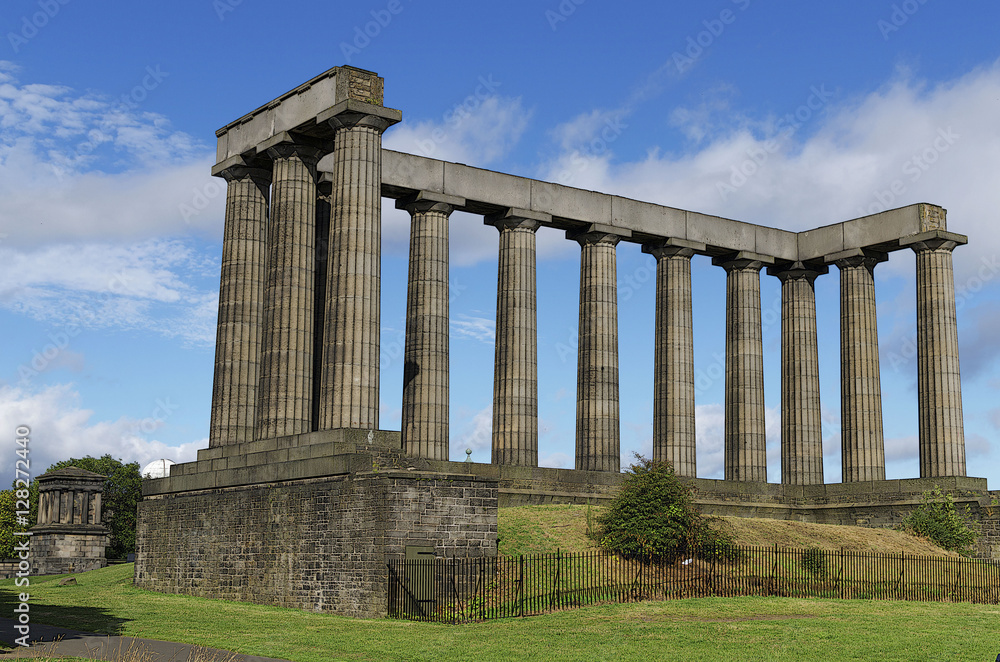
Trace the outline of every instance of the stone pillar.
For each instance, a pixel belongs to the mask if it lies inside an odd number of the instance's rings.
[[[693,478],[697,476],[696,465],[695,388],[691,276],[691,259],[698,250],[704,250],[704,244],[697,245],[679,240],[671,240],[643,246],[643,250],[657,259],[654,369],[653,460],[670,461],[677,475]]]
[[[305,433],[312,430],[312,421],[315,239],[316,199],[316,165],[322,153],[315,147],[285,142],[271,147],[266,151],[273,161],[273,178],[271,216],[268,232],[260,379],[256,415],[257,438],[264,439]]]
[[[582,470],[620,472],[620,445],[618,357],[616,246],[622,237],[603,227],[593,227],[588,231],[569,235],[581,244],[580,304],[579,309],[576,443],[576,468]]]
[[[939,230],[924,233],[902,241],[916,252],[917,292],[919,439],[920,476],[924,478],[966,476],[963,410],[961,387],[956,305],[952,250],[968,241],[964,236]]]
[[[322,383],[320,388],[319,429],[355,428],[378,429],[380,335],[381,165],[381,135],[388,127],[399,120],[399,112],[370,105],[346,102],[346,107],[327,119],[335,131],[326,316],[323,341],[324,350]]]
[[[509,210],[504,213],[486,219],[486,223],[494,225],[499,231],[499,257],[496,314],[495,366],[494,383],[491,463],[501,465],[538,466],[537,312],[536,291],[536,258],[535,253],[536,233],[541,221],[549,218],[521,210]]]
[[[874,271],[875,265],[887,259],[885,254],[859,250],[852,250],[827,260],[835,263],[841,271],[841,377],[842,482],[885,480],[885,467]]]
[[[781,478],[782,484],[803,485],[823,484],[822,412],[821,408],[816,303],[814,286],[816,277],[829,271],[825,266],[813,268],[797,262],[789,266],[769,269],[769,273],[778,277],[782,283],[781,384]]]
[[[725,480],[767,482],[767,472],[763,358],[760,290],[760,271],[769,258],[751,253],[740,253],[714,258],[712,263],[727,269],[726,319],[725,448]]]
[[[251,441],[255,438],[254,430],[260,359],[260,329],[263,315],[265,248],[268,196],[271,172],[260,167],[234,166],[219,172],[228,183],[224,232],[216,348],[209,443],[210,447]]]
[[[408,455],[436,460],[449,460],[449,217],[456,206],[465,201],[429,193],[422,193],[397,202],[397,207],[407,210],[411,216],[411,228],[407,296],[401,425],[402,448]]]

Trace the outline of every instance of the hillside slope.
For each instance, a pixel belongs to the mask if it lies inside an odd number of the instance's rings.
[[[885,552],[935,556],[957,556],[938,547],[929,541],[915,537],[900,531],[751,518],[718,517],[717,526],[731,533],[739,545],[774,546],[798,548],[813,547],[858,551]],[[601,508],[578,505],[548,505],[501,508],[498,515],[499,553],[510,555],[547,553],[559,550],[567,553],[597,550],[596,544],[587,537],[588,511],[591,521],[596,520]]]

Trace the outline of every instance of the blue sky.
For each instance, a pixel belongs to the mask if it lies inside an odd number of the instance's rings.
[[[210,178],[216,129],[334,65],[351,64],[384,76],[386,105],[402,110],[404,121],[385,133],[386,147],[799,231],[925,200],[948,208],[950,230],[970,235],[970,245],[955,252],[969,474],[1000,479],[1000,341],[1000,193],[995,166],[1000,152],[1000,50],[995,35],[1000,6],[962,1],[800,3],[747,0],[663,3],[586,1],[437,3],[403,0],[345,3],[180,0],[170,3],[95,3],[84,0],[7,0],[0,14],[0,429],[12,443],[0,466],[12,479],[15,426],[30,425],[35,472],[66,457],[108,452],[127,461],[190,460],[207,442],[224,198],[223,182]],[[452,215],[452,457],[488,461],[495,308],[497,232],[472,215]],[[579,246],[544,227],[538,234],[540,457],[544,466],[573,466]],[[917,476],[914,259],[900,251],[876,269],[888,477]],[[651,449],[654,261],[634,244],[618,246],[623,459]],[[699,476],[721,477],[725,275],[705,257],[693,260]],[[407,216],[384,204],[381,428],[399,429],[406,276]],[[838,275],[835,268],[817,281],[826,481],[840,481]],[[762,277],[770,481],[779,481],[780,333],[778,280]]]

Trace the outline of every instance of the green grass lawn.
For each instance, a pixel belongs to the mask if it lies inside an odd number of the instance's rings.
[[[1000,605],[814,600],[778,598],[713,598],[591,607],[534,617],[456,626],[383,620],[358,620],[281,608],[154,593],[132,587],[133,567],[130,563],[76,575],[79,585],[60,587],[56,577],[31,582],[31,614],[34,621],[99,632],[186,642],[250,654],[294,660],[682,660],[687,661],[750,660],[951,660],[992,662],[1000,651]],[[16,593],[13,580],[0,581],[0,609],[9,615]]]

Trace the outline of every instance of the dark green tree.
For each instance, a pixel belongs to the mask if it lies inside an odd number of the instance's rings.
[[[628,468],[621,490],[607,510],[598,519],[597,537],[601,547],[628,558],[658,561],[670,561],[682,554],[694,552],[706,557],[732,558],[736,551],[731,538],[709,527],[710,520],[696,511],[693,501],[693,489],[679,480],[670,463],[651,460],[636,454],[636,462]]]
[[[108,528],[110,544],[106,550],[107,558],[122,558],[135,551],[135,531],[137,523],[137,509],[141,496],[141,479],[139,463],[135,462],[126,464],[108,454],[98,458],[91,457],[75,458],[55,463],[48,468],[46,473],[71,466],[107,476],[102,498],[103,524]],[[0,553],[5,549],[3,545],[9,536],[12,542],[13,509],[10,514],[10,526],[8,522],[5,497],[0,496]],[[29,527],[37,523],[38,493],[37,482],[33,480],[29,491],[30,507]]]

